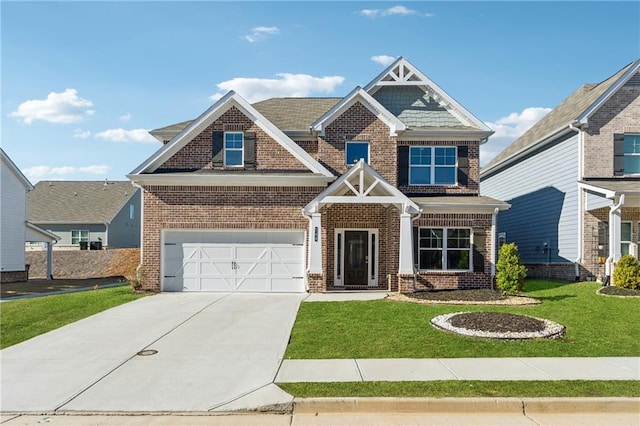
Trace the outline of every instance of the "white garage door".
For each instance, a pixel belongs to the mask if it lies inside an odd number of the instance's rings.
[[[164,231],[162,260],[163,291],[257,292],[304,292],[304,233],[300,231],[263,230],[195,231],[172,231]]]

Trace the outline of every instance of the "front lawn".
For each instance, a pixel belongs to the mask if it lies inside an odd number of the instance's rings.
[[[430,397],[434,398],[451,397],[604,397],[614,396],[619,397],[640,397],[640,388],[637,381],[589,381],[573,380],[571,381],[441,381],[419,382],[358,382],[326,383],[286,383],[278,384],[283,390],[297,397],[385,397],[389,396],[400,397]]]
[[[129,286],[118,287],[66,294],[55,295],[0,303],[0,349],[2,349],[105,310],[140,298],[142,295],[134,293]]]
[[[526,295],[540,299],[543,303],[533,306],[429,305],[396,302],[388,300],[348,302],[306,302],[301,305],[285,356],[288,359],[373,358],[445,358],[478,357],[577,357],[640,356],[640,299],[603,297],[596,294],[599,284],[593,282],[569,283],[532,279],[526,282]],[[548,319],[566,326],[566,337],[557,340],[501,341],[459,336],[434,329],[429,322],[434,316],[461,311],[486,311],[515,313]]]

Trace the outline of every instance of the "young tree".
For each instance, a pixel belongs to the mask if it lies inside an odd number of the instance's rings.
[[[513,242],[502,246],[499,252],[499,258],[496,265],[497,271],[497,286],[502,293],[508,295],[514,295],[523,290],[524,280],[526,276],[527,270],[525,266],[521,264],[518,248]]]

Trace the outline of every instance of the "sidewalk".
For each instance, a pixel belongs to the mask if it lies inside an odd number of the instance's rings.
[[[640,380],[640,357],[605,357],[601,358],[463,358],[441,359],[332,359],[310,360],[284,360],[274,382],[278,383],[309,382],[349,382],[372,381],[422,381],[445,380],[474,380],[493,381],[528,380]]]

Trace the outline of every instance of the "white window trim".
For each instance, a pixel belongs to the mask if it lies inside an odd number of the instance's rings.
[[[223,135],[223,155],[224,167],[244,167],[244,146],[245,148],[244,139],[244,132],[232,131],[225,131]],[[242,148],[238,149],[239,148],[226,148],[226,134],[238,134],[242,135]],[[241,151],[241,161],[239,165],[227,165],[227,151]]]
[[[368,272],[369,278],[367,283],[368,287],[378,287],[378,283],[379,267],[380,263],[379,258],[379,250],[380,242],[378,229],[366,228],[336,228],[334,232],[334,287],[344,287],[344,253],[345,231],[368,231],[368,260],[375,258],[374,269],[374,275],[371,274],[371,264],[368,265]],[[341,249],[339,253],[338,249],[338,239],[341,238]],[[372,236],[375,236],[375,247],[371,244]],[[338,256],[342,254],[342,259],[338,262]],[[338,269],[338,264],[341,267]]]
[[[633,225],[632,221],[621,221],[620,234],[620,251],[622,254],[622,249],[623,245],[627,245],[628,247],[627,253],[631,253],[631,246],[633,238]],[[629,224],[629,240],[623,240],[622,231],[622,224]]]
[[[640,153],[628,153],[625,151],[623,151],[623,158],[630,157],[640,157]],[[627,172],[626,170],[623,172],[625,176],[636,176],[640,175],[640,171],[636,172]],[[625,133],[624,136],[640,136],[636,133]]]
[[[473,272],[473,246],[474,237],[473,228],[469,227],[449,227],[427,226],[418,227],[418,259],[415,260],[419,271],[430,272],[449,272],[456,273]],[[446,269],[447,262],[446,253],[448,249],[447,244],[447,231],[454,229],[465,229],[470,231],[469,240],[471,246],[467,249],[451,249],[456,251],[469,250],[469,269]],[[420,233],[421,229],[443,229],[443,245],[441,249],[423,248],[419,247]],[[425,250],[440,250],[442,254],[442,260],[443,269],[419,269],[420,261],[420,251]]]
[[[370,142],[368,141],[359,141],[354,140],[350,141],[346,141],[345,144],[345,154],[344,152],[345,165],[349,167],[350,166],[352,166],[356,163],[347,163],[347,154],[348,148],[347,148],[349,144],[366,144],[367,146],[367,157],[365,162],[368,164],[370,163]]]
[[[89,242],[90,240],[90,234],[89,230],[85,230],[85,229],[81,230],[75,229],[76,230],[71,230],[70,237],[70,241],[72,245],[79,245],[80,242]],[[73,235],[75,231],[79,234],[78,236],[78,240],[75,244],[73,241],[74,239]],[[82,235],[82,233],[86,233],[86,240],[83,240]]]
[[[444,187],[451,186],[458,186],[458,161],[457,146],[432,146],[412,145],[409,147],[408,178],[408,182],[409,186],[440,186]],[[411,148],[431,148],[431,165],[411,165]],[[444,166],[435,164],[435,148],[453,148],[455,153],[455,158],[456,160],[454,165],[448,165]],[[416,184],[411,182],[411,167],[430,167],[430,184]],[[454,182],[452,183],[441,184],[435,183],[435,172],[436,168],[442,168],[447,166],[447,168],[454,167]]]
[[[135,206],[134,204],[130,204],[129,207],[129,219],[133,220],[134,218],[135,220]]]

